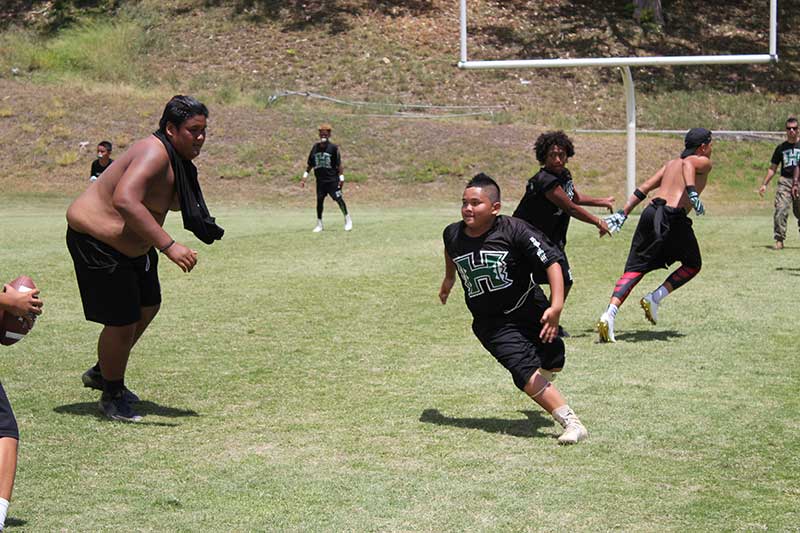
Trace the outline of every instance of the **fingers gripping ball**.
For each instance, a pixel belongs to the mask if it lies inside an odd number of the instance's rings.
[[[31,315],[31,325],[21,317],[15,316],[9,312],[0,310],[0,344],[7,346],[15,343],[25,337],[32,327],[33,320],[35,320],[35,315]],[[36,285],[30,277],[26,276],[20,276],[8,284],[20,292],[28,292],[36,289]]]

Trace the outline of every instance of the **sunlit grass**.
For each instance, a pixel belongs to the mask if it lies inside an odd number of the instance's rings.
[[[219,528],[229,531],[647,531],[792,530],[799,521],[796,484],[800,471],[796,416],[798,381],[797,346],[790,327],[800,241],[788,239],[784,252],[772,253],[770,216],[713,216],[714,202],[706,202],[710,214],[694,223],[705,259],[701,275],[664,300],[657,327],[646,322],[635,300],[662,282],[667,270],[648,275],[618,314],[617,345],[596,345],[593,327],[622,269],[635,219],[612,239],[598,240],[589,225],[574,223],[567,251],[577,280],[561,320],[568,332],[566,369],[557,383],[589,428],[590,440],[573,448],[559,448],[555,424],[511,384],[511,380],[474,339],[459,288],[445,307],[435,298],[443,272],[441,230],[458,216],[458,202],[429,209],[351,205],[356,228],[345,234],[338,211],[328,206],[325,232],[313,235],[313,206],[303,209],[211,207],[227,235],[213,246],[202,245],[180,228],[180,216],[170,215],[166,229],[177,239],[199,249],[199,265],[188,276],[162,257],[159,267],[165,303],[132,355],[127,383],[143,397],[144,423],[132,426],[108,422],[97,414],[97,394],[82,388],[78,376],[93,360],[99,326],[84,322],[64,235],[65,200],[32,195],[4,204],[0,217],[3,280],[29,273],[41,288],[46,311],[28,338],[2,351],[2,378],[22,429],[20,467],[11,508],[12,531],[194,531]]]

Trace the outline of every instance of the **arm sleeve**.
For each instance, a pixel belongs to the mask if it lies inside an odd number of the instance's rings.
[[[547,172],[541,172],[535,177],[535,181],[533,185],[533,190],[539,193],[545,193],[559,185],[559,179],[555,176]]]
[[[316,144],[311,150],[308,157],[307,163],[307,167],[314,168],[315,168],[314,153],[315,155]]]
[[[457,222],[454,229],[454,224],[449,225],[443,230],[442,237],[445,251],[452,259],[453,253],[451,249],[451,244],[454,239],[454,234],[457,229]]]
[[[772,156],[771,160],[771,164],[776,165],[781,165],[782,163],[782,146],[784,145],[781,145],[777,146]]]
[[[540,266],[545,269],[551,265],[561,260],[563,256],[561,251],[541,232],[526,224],[519,224],[515,240],[518,244],[527,260],[536,267]]]

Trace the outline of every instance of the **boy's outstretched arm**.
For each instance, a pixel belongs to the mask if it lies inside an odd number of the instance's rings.
[[[454,284],[455,278],[455,265],[445,250],[444,254],[445,260],[445,274],[439,292],[439,298],[442,304],[446,304],[448,298]]]
[[[579,205],[573,202],[561,187],[556,186],[546,192],[545,197],[550,201],[572,217],[584,222],[598,227],[600,237],[610,233],[607,223],[601,218],[595,216],[584,209]]]

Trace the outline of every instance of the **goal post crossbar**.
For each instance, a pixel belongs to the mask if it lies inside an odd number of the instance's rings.
[[[769,54],[711,55],[689,56],[606,57],[602,58],[573,58],[469,61],[467,54],[467,0],[460,0],[460,60],[457,65],[461,69],[474,70],[491,69],[554,68],[589,67],[621,67],[626,101],[627,161],[627,191],[630,196],[635,188],[636,174],[635,136],[636,132],[636,113],[634,85],[630,67],[692,65],[759,64],[778,62],[777,45],[777,0],[770,0],[769,33]]]

